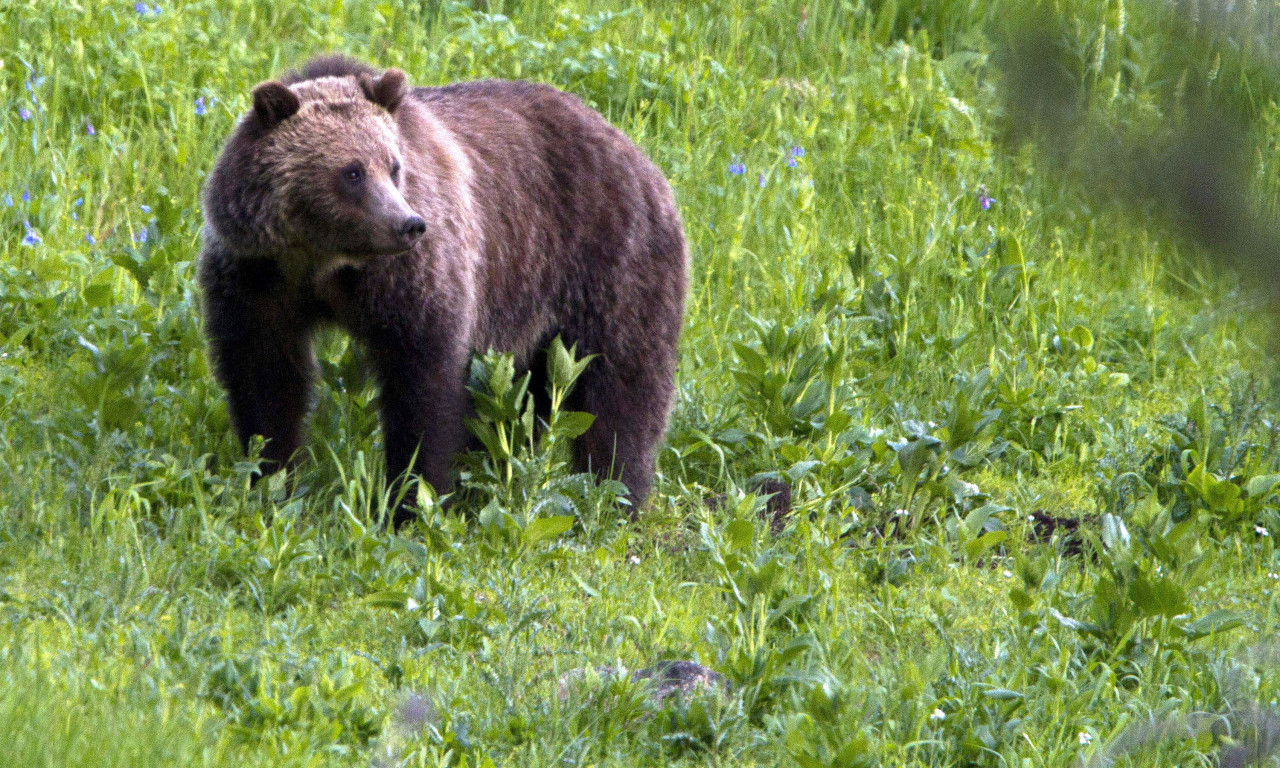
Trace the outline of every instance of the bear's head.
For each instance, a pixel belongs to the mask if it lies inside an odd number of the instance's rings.
[[[272,80],[253,89],[253,106],[226,145],[205,187],[205,223],[214,236],[234,250],[252,255],[361,258],[406,252],[425,233],[426,223],[406,199],[407,160],[396,116],[410,90],[404,72],[393,68],[381,74],[363,71],[344,76],[322,76],[290,83]]]

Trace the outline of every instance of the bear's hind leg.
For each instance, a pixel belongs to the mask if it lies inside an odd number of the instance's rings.
[[[627,487],[634,513],[643,506],[652,488],[656,454],[665,432],[674,392],[674,382],[662,364],[650,369],[623,370],[598,357],[588,365],[578,382],[569,403],[573,409],[586,411],[596,416],[591,428],[577,439],[575,446],[575,467],[577,471],[590,471],[601,477],[621,480]]]

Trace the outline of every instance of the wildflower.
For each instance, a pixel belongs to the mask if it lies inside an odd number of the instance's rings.
[[[1255,532],[1258,536],[1267,537],[1269,536],[1269,530],[1263,526],[1259,525],[1255,525]]]
[[[929,719],[933,721],[941,721],[945,719],[946,715],[944,711],[939,708],[935,708],[931,714]]]
[[[803,147],[796,145],[798,146],[792,146],[790,155],[794,158],[799,158],[805,156],[805,151]]]
[[[1090,745],[1093,739],[1092,735],[1085,731],[1080,731],[1077,736],[1078,742],[1081,746],[1085,746]]]
[[[980,186],[978,192],[977,198],[982,210],[989,210],[994,203],[996,202],[994,198],[990,197],[987,192],[985,186]]]
[[[790,157],[787,162],[787,167],[792,168],[797,167],[798,163],[796,157]]]
[[[763,173],[758,173],[758,184],[760,188],[764,188],[766,184],[766,180]]]
[[[84,199],[85,198],[81,197],[76,199],[73,203],[74,207],[80,207],[84,204]]]
[[[140,208],[143,213],[151,213],[151,207],[145,204],[140,204]]]
[[[31,93],[33,93],[46,81],[46,77],[42,76],[40,77],[28,79],[25,84],[26,90]]]
[[[86,119],[86,134],[89,136],[96,136],[96,130],[92,122]]]
[[[1007,579],[1012,578],[1013,574],[1011,571],[1006,569],[1002,573],[1003,577]]]
[[[25,234],[22,240],[22,244],[33,247],[41,243],[42,239],[38,233],[32,228],[28,221],[24,220],[23,224],[25,230]]]
[[[148,13],[149,7],[146,3],[140,2],[135,2],[134,7],[135,12],[140,15],[144,15]]]
[[[32,119],[32,112],[24,107],[19,110],[19,115],[21,120],[26,121]]]
[[[4,205],[8,207],[11,207],[15,204],[11,195],[6,192],[2,197]]]
[[[740,162],[730,163],[729,169],[729,173],[733,175],[740,175],[746,173],[746,167],[744,163]]]
[[[628,562],[632,565],[640,565],[641,561],[639,557],[635,555],[630,555],[628,558]]]
[[[84,236],[85,242],[91,245],[96,244],[96,238],[90,233],[86,232]]]
[[[195,106],[194,111],[197,116],[202,116],[206,114],[207,110],[203,96],[195,98]]]
[[[25,203],[29,203],[32,199],[30,194],[28,190],[24,189],[24,190],[21,196],[21,200]]]

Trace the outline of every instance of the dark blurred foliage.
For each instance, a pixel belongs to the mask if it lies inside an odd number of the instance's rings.
[[[1280,44],[1274,36],[1280,21],[1280,4],[1256,2],[1113,2],[1091,4],[1048,2],[1004,6],[1004,12],[991,19],[1005,113],[1003,140],[1011,149],[1030,144],[1035,154],[1096,202],[1154,214],[1183,235],[1239,269],[1245,284],[1276,291],[1275,262],[1280,252],[1274,180],[1259,178],[1258,167],[1273,137],[1267,136],[1280,86]]]

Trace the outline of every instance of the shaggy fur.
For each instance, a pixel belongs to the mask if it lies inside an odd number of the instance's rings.
[[[672,402],[677,346],[686,288],[686,255],[681,223],[669,186],[657,168],[627,138],[579,100],[550,87],[521,82],[481,81],[436,88],[410,88],[398,69],[381,73],[350,59],[327,56],[254,90],[254,107],[231,135],[205,187],[203,245],[199,268],[212,359],[242,445],[263,434],[268,471],[288,465],[302,442],[317,367],[310,340],[319,324],[336,323],[362,341],[378,379],[388,478],[414,471],[442,492],[452,487],[451,458],[465,446],[465,370],[471,353],[491,349],[511,352],[527,367],[556,333],[585,353],[599,353],[578,382],[571,407],[595,414],[595,424],[576,442],[576,466],[624,481],[638,507],[650,492],[656,448],[664,433]]]

